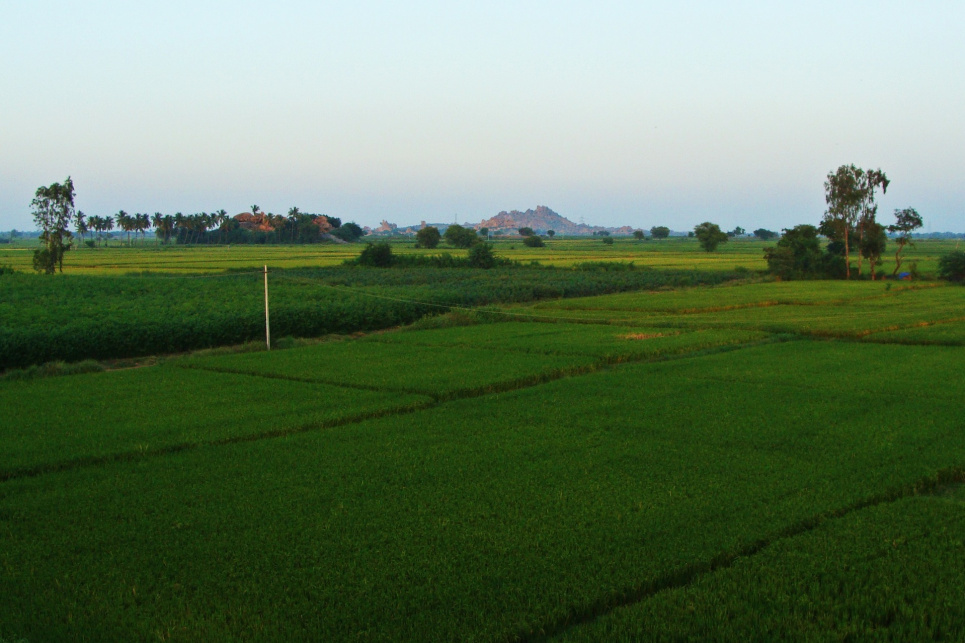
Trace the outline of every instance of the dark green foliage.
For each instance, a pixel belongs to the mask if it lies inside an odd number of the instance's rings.
[[[774,239],[781,236],[776,232],[761,228],[753,231],[754,236],[759,239],[766,241]]]
[[[75,193],[72,180],[69,175],[63,184],[54,183],[49,186],[42,186],[37,189],[31,204],[34,221],[41,232],[40,239],[44,247],[34,252],[33,267],[38,273],[53,274],[58,266],[63,273],[63,261],[65,252],[70,248],[72,236],[69,227],[74,217],[74,199]]]
[[[530,227],[522,227],[518,229],[518,234],[524,237],[528,237],[534,235],[534,230]]]
[[[654,239],[664,239],[669,237],[670,231],[669,227],[663,226],[655,226],[650,229],[651,235]]]
[[[416,236],[417,241],[416,246],[421,248],[432,249],[436,248],[439,244],[441,237],[439,230],[433,226],[428,226],[417,231]]]
[[[605,236],[602,240],[603,245],[611,246],[614,244],[614,240],[610,237],[609,236]]]
[[[707,252],[711,252],[715,250],[720,243],[725,243],[728,239],[728,235],[722,231],[718,225],[710,222],[705,222],[695,226],[693,231],[703,249]]]
[[[451,245],[458,248],[468,248],[480,241],[480,240],[474,229],[464,227],[457,224],[454,224],[449,226],[443,236],[446,242]]]
[[[468,254],[468,262],[471,268],[489,269],[494,268],[497,264],[497,258],[493,251],[493,246],[488,243],[476,243],[470,247]]]
[[[545,244],[541,237],[534,235],[529,235],[531,236],[526,236],[523,240],[524,246],[536,248],[545,247]]]
[[[642,241],[646,239],[645,234],[643,230],[635,230],[633,233],[634,238],[638,241]]]
[[[965,251],[955,251],[945,255],[939,259],[939,275],[941,279],[956,282],[965,282]]]
[[[770,272],[784,279],[815,277],[823,273],[822,254],[817,228],[811,225],[803,224],[790,229],[785,229],[783,235],[774,248],[765,248],[764,253]]]
[[[11,266],[3,264],[4,265],[0,265],[0,276],[17,274],[19,272]]]
[[[343,223],[340,227],[331,230],[330,234],[340,239],[351,243],[356,241],[366,234],[362,228],[353,222]]]
[[[924,225],[921,217],[914,208],[906,208],[902,210],[895,209],[895,213],[896,223],[888,226],[888,231],[897,235],[895,240],[898,245],[898,248],[895,254],[895,267],[892,275],[896,277],[899,273],[902,261],[902,252],[906,245],[913,245],[912,232]]]
[[[864,233],[859,242],[859,247],[862,257],[869,260],[871,276],[874,281],[876,267],[881,264],[881,256],[885,252],[887,245],[887,239],[886,228],[882,225],[875,222],[868,222],[864,227]]]
[[[391,266],[393,262],[393,252],[390,244],[384,242],[380,242],[375,244],[368,243],[362,251],[357,259],[357,263],[362,266],[366,266],[383,268]]]

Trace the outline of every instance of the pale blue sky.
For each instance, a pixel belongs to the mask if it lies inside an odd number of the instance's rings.
[[[503,210],[548,205],[564,216],[594,224],[689,228],[702,221],[774,229],[819,220],[824,208],[822,181],[840,163],[883,168],[893,182],[879,209],[888,223],[893,208],[914,206],[932,231],[965,229],[965,3],[957,2],[532,2],[181,2],[72,2],[0,0],[0,229],[32,228],[28,206],[36,187],[73,175],[79,208],[90,214],[226,210],[235,214],[256,203],[268,211],[285,212],[291,205],[360,222],[477,221]]]

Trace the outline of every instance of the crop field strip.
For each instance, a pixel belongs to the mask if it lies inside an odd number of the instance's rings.
[[[570,321],[580,318],[601,323],[635,324],[669,328],[706,328],[755,330],[774,333],[791,333],[820,338],[860,339],[871,334],[935,324],[956,323],[965,320],[965,291],[955,287],[934,287],[887,290],[879,284],[854,284],[864,291],[860,296],[823,303],[815,299],[800,303],[790,300],[771,306],[767,290],[784,284],[760,284],[758,289],[763,303],[753,301],[753,297],[741,296],[739,303],[730,304],[725,297],[732,289],[726,286],[709,289],[695,289],[688,294],[674,293],[678,308],[672,312],[663,312],[660,304],[661,294],[637,293],[613,296],[619,302],[612,308],[607,307],[609,297],[577,299],[560,302],[546,302],[515,310],[533,310],[538,316],[553,315],[554,305],[563,307],[561,316]],[[711,312],[693,307],[694,299],[712,294],[725,300],[712,307]],[[815,288],[808,282],[795,282],[797,288]],[[734,286],[733,291],[738,292],[745,286]],[[877,296],[867,294],[873,289],[878,291]],[[639,308],[636,314],[627,308]],[[754,289],[754,284],[745,287]]]
[[[384,346],[379,343],[335,342],[276,352],[178,359],[161,366],[0,384],[0,404],[18,410],[18,421],[7,424],[0,438],[14,448],[0,456],[0,481],[123,459],[145,458],[202,446],[279,436],[314,429],[330,428],[392,413],[410,413],[450,399],[474,397],[536,385],[556,379],[593,372],[614,363],[644,359],[665,359],[691,353],[743,347],[764,340],[763,335],[734,332],[701,337],[699,332],[690,335],[697,341],[652,346],[642,352],[632,347],[641,340],[622,339],[627,348],[621,352],[577,351],[562,355],[549,350],[534,368],[532,356],[522,349],[485,350],[461,348],[457,363],[434,342]],[[376,359],[382,369],[405,374],[404,365],[413,359],[435,376],[418,378],[435,386],[405,387],[365,377]],[[93,437],[102,438],[112,429],[106,445],[74,427],[100,421],[107,422]],[[161,389],[167,394],[129,407],[114,403],[115,398],[141,399]],[[58,406],[24,407],[17,401],[39,397],[50,398]],[[167,411],[170,398],[194,398],[194,405]],[[245,431],[238,432],[225,422],[241,413],[246,418]],[[293,404],[281,415],[275,410],[281,394]],[[83,405],[74,405],[72,391],[88,390]],[[495,336],[530,336],[517,326]],[[44,459],[51,449],[69,451],[69,457]],[[202,408],[215,417],[198,422],[195,408]],[[316,373],[341,369],[339,377],[298,373]],[[284,390],[270,384],[271,380],[286,382]],[[436,331],[397,333],[411,337]],[[452,379],[462,383],[452,387],[439,387]],[[395,364],[385,364],[386,352],[396,359]],[[63,417],[74,418],[65,428],[59,420]],[[237,402],[238,391],[244,391],[243,405]],[[489,370],[480,373],[479,362],[485,362]],[[316,399],[327,400],[320,411]],[[250,422],[260,414],[261,422]],[[354,391],[351,401],[345,392]]]
[[[965,607],[960,602],[939,598],[957,596],[965,582],[965,546],[960,535],[965,532],[965,487],[952,476],[932,488],[915,489],[898,497],[860,507],[773,542],[763,544],[753,555],[734,558],[713,568],[611,610],[588,616],[582,623],[565,624],[557,630],[560,636],[529,639],[571,641],[689,640],[744,641],[795,633],[795,638],[811,640],[836,640],[873,638],[901,618],[918,626],[900,626],[894,638],[900,640],[957,640],[965,636]]]
[[[942,407],[911,408],[885,399],[881,417],[855,413],[855,401],[878,399],[868,385],[892,358],[886,347],[868,346],[870,372],[857,374],[854,397],[816,400],[808,411],[788,416],[788,399],[765,386],[735,382],[716,388],[684,384],[708,367],[703,358],[627,366],[505,394],[453,402],[403,418],[387,417],[329,431],[193,451],[142,462],[124,462],[0,484],[0,563],[20,591],[4,600],[7,627],[19,636],[56,638],[76,627],[124,638],[161,631],[201,638],[244,632],[267,637],[346,636],[405,639],[538,637],[549,625],[571,622],[588,610],[619,605],[641,588],[741,555],[756,543],[776,541],[797,526],[816,524],[843,511],[956,475],[965,453],[943,440],[957,430]],[[66,558],[92,574],[69,582],[60,575]],[[730,352],[733,364],[772,359],[757,348],[758,356]],[[50,616],[43,624],[22,619],[40,609]],[[43,527],[52,514],[64,528],[52,533]],[[68,544],[89,538],[98,546],[78,549]],[[875,438],[884,428],[898,433],[885,442]],[[818,341],[812,352],[833,350],[833,344]],[[844,414],[848,426],[825,430]],[[925,431],[907,430],[912,417]],[[64,609],[72,609],[73,626],[64,620]],[[104,550],[113,552],[110,563],[99,559]],[[784,423],[762,421],[783,414]],[[284,555],[270,544],[284,542]]]
[[[67,274],[114,274],[149,270],[176,273],[212,272],[233,268],[255,268],[265,264],[275,268],[332,267],[357,256],[366,242],[384,239],[364,238],[360,244],[269,245],[159,246],[150,241],[140,242],[131,247],[116,244],[108,248],[75,248],[66,256],[65,269]],[[494,244],[496,254],[514,261],[525,262],[537,261],[546,266],[569,267],[585,262],[634,262],[636,266],[665,270],[764,270],[763,248],[773,246],[773,242],[735,241],[722,245],[716,253],[704,253],[694,240],[676,239],[641,243],[628,239],[616,239],[613,246],[604,246],[600,239],[559,239],[548,241],[545,248],[533,249],[525,247],[519,239],[497,239]],[[938,257],[957,248],[954,241],[926,240],[906,250],[906,267],[915,262],[922,273],[932,274],[937,268]],[[21,242],[11,246],[0,246],[0,263],[28,273],[31,269],[33,245]],[[413,240],[387,238],[396,254],[431,256],[447,253],[462,257],[466,251],[452,248],[414,249]],[[881,271],[890,275],[893,259],[889,252]]]
[[[264,336],[264,295],[261,275],[251,272],[184,277],[160,276],[98,277],[84,276],[50,279],[29,275],[5,275],[0,284],[0,369],[24,367],[45,362],[126,358],[237,344]],[[646,288],[664,288],[697,283],[718,283],[737,277],[733,274],[626,272],[613,274],[588,271],[521,269],[478,271],[457,269],[380,270],[345,267],[322,270],[275,271],[270,278],[271,323],[273,336],[316,337],[333,333],[351,333],[399,326],[454,307],[468,307]]]
[[[0,406],[11,410],[13,419],[0,426],[0,440],[6,447],[0,454],[0,480],[33,475],[126,458],[146,457],[207,445],[270,437],[317,428],[327,428],[391,413],[423,408],[431,401],[427,396],[401,395],[388,400],[383,395],[333,385],[292,383],[283,389],[248,375],[217,375],[164,365],[155,367],[0,383]],[[327,399],[327,405],[318,405],[318,398]],[[29,404],[29,400],[44,400],[43,404]],[[171,400],[181,400],[172,408]],[[241,415],[243,423],[233,422]]]

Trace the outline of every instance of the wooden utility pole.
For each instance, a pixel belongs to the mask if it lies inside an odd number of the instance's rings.
[[[267,350],[270,351],[270,336],[269,313],[268,286],[268,277],[267,264],[264,267],[264,277],[265,299],[265,316],[266,338],[266,342]]]

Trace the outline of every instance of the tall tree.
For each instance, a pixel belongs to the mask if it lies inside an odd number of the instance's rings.
[[[35,251],[33,264],[36,271],[52,275],[57,267],[63,272],[63,255],[70,247],[72,236],[69,227],[74,216],[74,200],[75,192],[72,180],[69,175],[63,184],[54,183],[49,186],[42,186],[37,189],[31,204],[34,221],[41,231],[40,239],[44,244],[44,248]]]
[[[875,199],[875,192],[879,187],[885,194],[890,181],[880,168],[876,170],[868,170],[860,171],[861,203],[857,227],[859,236],[859,248],[868,248],[873,249],[880,245],[881,238],[884,234],[876,221],[877,205]],[[858,273],[860,277],[862,266],[862,258],[870,258],[863,249],[859,256]],[[872,266],[872,277],[875,270]]]
[[[921,217],[914,208],[906,208],[902,210],[896,209],[894,213],[896,219],[896,223],[888,226],[888,230],[893,233],[897,234],[895,239],[898,246],[895,256],[895,267],[893,272],[893,276],[897,276],[902,262],[902,254],[903,250],[906,245],[913,245],[912,232],[922,227],[923,222]]]
[[[849,238],[856,225],[862,209],[863,195],[863,171],[853,165],[842,165],[834,172],[828,174],[824,185],[827,207],[822,224],[822,231],[826,231],[843,241],[846,266],[846,278],[850,279],[850,249]]]

